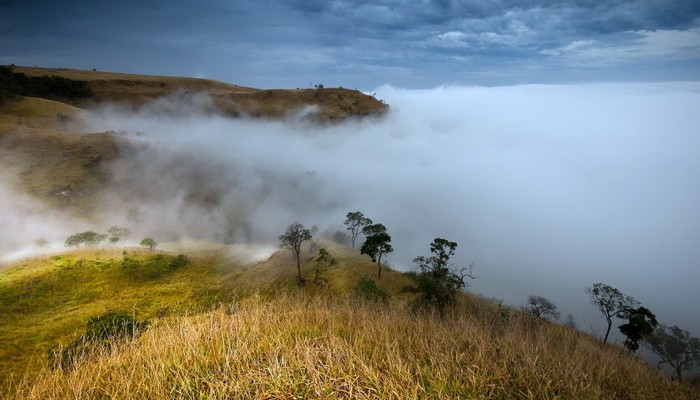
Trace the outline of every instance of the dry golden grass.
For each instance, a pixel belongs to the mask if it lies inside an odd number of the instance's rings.
[[[366,303],[350,296],[321,296],[300,292],[284,291],[269,299],[253,296],[204,314],[159,320],[137,340],[94,358],[82,360],[72,371],[43,370],[38,381],[22,383],[10,399],[219,399],[242,398],[394,398],[549,399],[682,399],[699,398],[690,388],[669,380],[652,371],[647,365],[614,347],[601,348],[593,338],[554,324],[534,321],[529,317],[512,312],[505,316],[492,305],[468,295],[462,298],[456,311],[443,320],[431,315],[416,316],[408,312],[403,301],[394,301],[388,306]]]

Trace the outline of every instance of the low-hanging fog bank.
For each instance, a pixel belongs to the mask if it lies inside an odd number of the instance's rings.
[[[411,269],[414,256],[428,254],[430,240],[440,236],[458,242],[455,264],[475,263],[476,280],[470,290],[518,305],[531,293],[548,297],[560,306],[563,315],[574,313],[582,330],[591,324],[598,330],[601,322],[582,290],[595,282],[605,282],[642,301],[666,324],[677,324],[700,335],[700,318],[694,308],[700,301],[700,218],[700,134],[700,83],[671,83],[663,84],[602,84],[577,86],[445,87],[429,90],[405,90],[381,86],[376,94],[393,108],[384,119],[349,122],[338,126],[314,127],[298,117],[282,123],[226,118],[199,111],[209,109],[206,99],[169,99],[135,113],[106,108],[91,115],[90,131],[127,131],[147,147],[112,167],[118,189],[108,196],[113,211],[104,225],[123,224],[135,231],[173,239],[184,236],[232,242],[272,242],[294,220],[329,231],[342,230],[346,212],[358,210],[389,228],[395,251],[387,260],[397,269]]]

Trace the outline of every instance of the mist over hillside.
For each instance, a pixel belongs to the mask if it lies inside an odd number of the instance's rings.
[[[0,221],[13,229],[2,233],[2,253],[33,247],[32,241],[45,236],[58,248],[67,235],[81,229],[105,230],[112,225],[128,226],[139,237],[150,235],[164,241],[192,238],[234,243],[257,242],[274,245],[286,226],[295,220],[331,233],[341,229],[346,212],[358,210],[389,228],[395,251],[387,261],[399,270],[413,269],[412,258],[429,252],[428,243],[437,236],[459,242],[455,263],[475,263],[474,291],[520,305],[531,292],[553,299],[565,314],[571,312],[586,326],[600,324],[582,289],[599,280],[619,288],[651,308],[663,323],[680,325],[700,333],[700,320],[692,307],[700,302],[694,283],[700,281],[700,212],[700,161],[697,157],[700,141],[696,131],[700,123],[700,85],[693,83],[662,84],[601,84],[580,86],[442,87],[431,90],[404,90],[387,86],[377,89],[377,96],[392,106],[392,112],[380,119],[352,120],[324,127],[310,123],[302,113],[281,120],[232,119],[212,112],[207,97],[172,96],[134,111],[107,106],[91,111],[86,118],[86,132],[110,132],[130,138],[131,143],[109,167],[111,183],[100,195],[95,214],[73,220],[13,193],[3,183]]]

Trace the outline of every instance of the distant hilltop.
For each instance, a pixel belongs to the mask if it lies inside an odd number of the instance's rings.
[[[2,91],[24,89],[15,85],[11,88],[5,75],[21,76],[20,82],[41,78],[44,80],[32,86],[33,91],[21,95],[47,98],[68,103],[73,106],[84,108],[101,103],[114,103],[137,107],[144,105],[158,98],[175,94],[192,93],[205,94],[211,98],[217,110],[233,117],[271,118],[278,119],[301,111],[310,106],[314,107],[311,114],[316,123],[339,122],[352,118],[381,115],[388,110],[388,105],[374,97],[355,90],[341,88],[325,88],[321,85],[307,89],[258,89],[206,79],[141,75],[57,68],[44,68],[17,66],[3,66]],[[69,98],[51,95],[37,86],[43,85],[59,84],[60,88],[80,86],[80,96]],[[63,78],[58,83],[56,78]]]

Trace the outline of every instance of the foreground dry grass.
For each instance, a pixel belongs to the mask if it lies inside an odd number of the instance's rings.
[[[613,347],[601,348],[593,338],[554,324],[540,323],[514,312],[505,312],[482,300],[467,296],[461,300],[459,311],[444,320],[429,316],[413,316],[400,301],[387,305],[367,303],[351,297],[334,297],[292,293],[276,295],[269,299],[253,296],[231,306],[223,306],[208,313],[157,321],[137,340],[92,360],[83,360],[71,371],[43,370],[35,383],[22,383],[11,399],[144,399],[317,398],[401,398],[548,399],[675,399],[698,398],[692,389],[658,375],[642,362]]]

